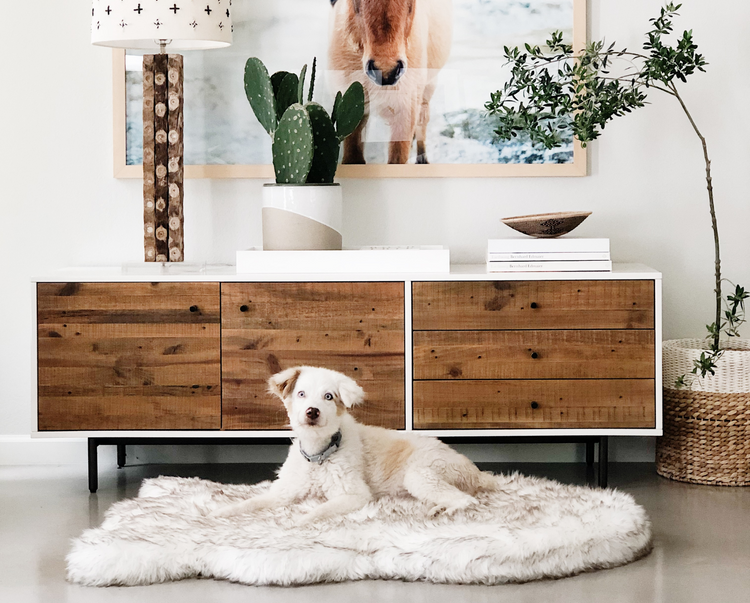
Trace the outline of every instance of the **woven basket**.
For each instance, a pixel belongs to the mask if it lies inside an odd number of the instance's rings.
[[[692,371],[693,363],[708,346],[705,340],[683,339],[663,342],[664,394],[664,435],[657,440],[656,462],[658,474],[671,479],[700,484],[735,486],[750,485],[750,340],[731,340],[732,350],[726,350],[718,362],[717,374],[695,381],[690,389],[674,389],[675,379]]]

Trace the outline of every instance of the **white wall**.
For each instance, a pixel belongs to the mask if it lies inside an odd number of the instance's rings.
[[[0,191],[2,323],[0,329],[0,438],[28,434],[30,426],[31,275],[53,267],[118,264],[142,259],[141,181],[114,180],[111,175],[111,64],[109,50],[89,46],[88,1],[39,0],[4,4],[0,21]],[[573,179],[345,180],[345,245],[388,244],[442,244],[450,247],[455,262],[482,262],[487,238],[503,235],[501,216],[581,208],[595,212],[577,231],[583,236],[609,236],[615,260],[643,262],[664,272],[664,337],[702,336],[704,325],[712,320],[712,244],[699,142],[673,99],[654,92],[651,105],[610,125],[601,140],[590,145],[590,177]],[[709,63],[706,73],[692,77],[683,95],[709,142],[722,240],[724,275],[750,286],[750,205],[747,192],[750,161],[747,64],[750,57],[745,43],[750,23],[750,2],[730,0],[718,3],[686,0],[677,28],[691,28]],[[189,260],[231,262],[236,249],[260,244],[260,187],[259,181],[189,181],[186,185],[186,256]],[[649,18],[658,15],[660,0],[589,0],[589,35],[639,49]],[[653,458],[652,442],[641,440],[614,447],[615,457],[636,460]],[[528,453],[529,458],[570,458],[567,449],[538,448]],[[18,438],[7,438],[0,455],[12,445]],[[33,36],[23,24],[34,24]]]

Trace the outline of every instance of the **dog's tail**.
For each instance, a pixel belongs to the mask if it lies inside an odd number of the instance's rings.
[[[478,485],[478,490],[487,491],[498,491],[500,488],[500,484],[497,476],[491,472],[483,471],[478,471],[478,477],[477,475]]]

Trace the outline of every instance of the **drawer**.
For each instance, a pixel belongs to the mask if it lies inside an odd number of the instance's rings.
[[[485,281],[419,282],[413,283],[413,330],[508,329],[654,329],[654,282],[650,280],[580,280],[576,281]]]
[[[227,430],[246,429],[288,429],[289,421],[283,406],[277,398],[268,393],[267,380],[275,372],[297,365],[322,366],[342,372],[354,378],[366,391],[366,402],[352,412],[363,423],[397,429],[405,428],[405,328],[404,282],[345,282],[293,283],[222,283],[223,428]]]
[[[654,332],[643,330],[544,330],[540,331],[419,331],[414,333],[414,379],[562,379],[655,378],[655,353]]]
[[[221,425],[220,313],[219,283],[186,283],[40,283],[37,290],[38,424],[41,431],[67,430],[170,429],[219,429]]]
[[[413,399],[414,429],[507,429],[540,428],[653,428],[655,424],[655,381],[651,379],[607,379],[601,380],[504,380],[469,381],[414,381]]]

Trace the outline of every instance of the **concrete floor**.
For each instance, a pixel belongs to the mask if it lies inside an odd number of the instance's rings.
[[[224,482],[252,482],[272,477],[274,465],[132,465],[120,470],[110,466],[100,466],[100,491],[93,496],[88,493],[85,467],[0,467],[0,601],[7,603],[31,603],[135,601],[141,603],[233,601],[245,603],[327,601],[406,601],[410,603],[477,602],[637,602],[716,603],[750,601],[750,489],[697,486],[668,481],[656,475],[651,464],[611,464],[609,485],[629,492],[648,510],[654,524],[655,549],[648,557],[624,567],[559,580],[490,587],[371,581],[292,588],[252,587],[211,580],[193,580],[141,587],[88,588],[69,584],[64,579],[64,559],[70,539],[101,522],[104,511],[116,500],[136,495],[141,479],[163,474],[201,477]],[[569,483],[583,483],[592,478],[583,465],[561,464],[525,464],[509,465],[479,464],[482,468],[498,472],[518,469],[524,473],[541,475]]]

